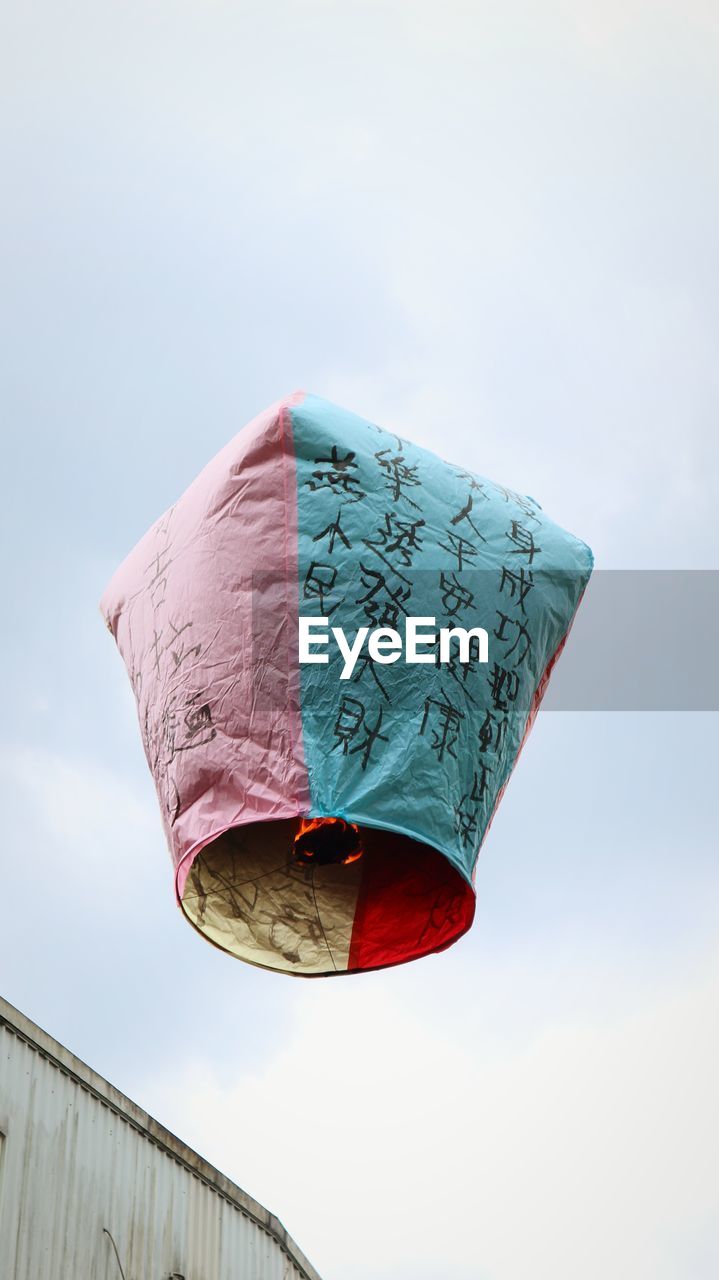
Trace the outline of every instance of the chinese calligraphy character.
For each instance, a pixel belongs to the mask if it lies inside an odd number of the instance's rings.
[[[516,600],[517,606],[521,609],[522,613],[526,615],[524,604],[525,599],[534,586],[534,576],[532,570],[525,570],[523,566],[516,572],[506,567],[502,567],[502,574],[499,588],[500,592],[504,593],[505,586],[508,586],[511,600]]]
[[[339,602],[328,608],[326,601],[326,594],[330,594],[334,587],[337,575],[337,568],[332,565],[323,564],[316,561],[312,561],[306,573],[303,590],[304,598],[319,600],[319,605],[322,616],[328,616],[339,606]]]
[[[502,667],[495,663],[492,672],[488,678],[494,708],[499,711],[507,711],[510,703],[516,702],[519,690],[519,676],[515,670]]]
[[[374,455],[379,465],[385,473],[386,487],[391,493],[395,503],[402,497],[414,507],[419,509],[416,503],[403,492],[405,488],[419,487],[421,483],[417,475],[418,465],[407,465],[405,458],[405,453],[399,449],[393,456],[390,448],[377,451]]]
[[[448,531],[448,540],[449,544],[440,542],[439,546],[457,559],[457,570],[462,570],[466,564],[473,565],[479,553],[475,545],[460,535]]]
[[[519,655],[514,664],[515,668],[525,660],[531,649],[532,641],[526,626],[517,619],[512,619],[506,614],[501,611],[496,611],[500,621],[499,628],[494,628],[494,635],[497,640],[508,643],[511,638],[511,634],[507,637],[507,627],[514,627],[516,631],[514,642],[505,651],[503,657],[506,658],[510,656],[522,645]]]
[[[509,553],[517,555],[526,555],[528,558],[528,565],[532,563],[535,555],[542,551],[543,548],[536,546],[533,534],[517,521],[512,521],[511,530],[506,536],[515,544],[515,550]]]
[[[406,616],[404,605],[410,597],[410,588],[400,584],[394,589],[389,586],[385,574],[360,563],[362,587],[368,588],[367,594],[356,599],[356,603],[364,605],[364,611],[373,626],[396,628],[400,613]]]
[[[419,733],[423,737],[429,724],[431,735],[431,749],[436,752],[439,760],[443,759],[445,752],[456,759],[455,747],[457,743],[464,714],[443,696],[443,700],[428,698],[425,702],[424,713]],[[436,724],[430,724],[430,716]]]
[[[335,520],[324,529],[313,537],[313,542],[319,542],[323,537],[328,537],[328,548],[329,554],[333,554],[337,538],[339,538],[346,548],[350,549],[351,545],[341,526],[340,519],[340,512],[337,513]]]
[[[343,755],[353,755],[361,752],[360,762],[363,772],[367,768],[373,747],[377,741],[388,742],[388,737],[380,732],[383,715],[382,707],[378,710],[374,724],[370,726],[365,706],[360,700],[345,695],[342,699],[333,731],[335,739],[333,750],[341,746]]]
[[[446,614],[449,618],[456,616],[461,609],[470,608],[474,602],[474,595],[470,590],[458,581],[456,573],[448,573],[440,571],[440,589],[443,606]]]
[[[355,452],[351,450],[341,456],[337,445],[333,445],[330,457],[315,458],[315,463],[320,469],[312,472],[312,478],[305,482],[311,491],[328,489],[335,494],[355,501],[366,496],[361,488],[358,477],[352,473],[358,469]]]

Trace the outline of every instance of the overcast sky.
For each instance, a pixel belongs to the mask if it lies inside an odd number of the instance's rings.
[[[505,4],[378,0],[4,0],[0,6],[3,500],[4,551],[1,992],[278,1214],[326,1280],[712,1280],[718,1271],[719,880],[716,807],[717,715],[541,713],[481,855],[476,927],[451,952],[390,972],[309,984],[249,968],[202,943],[174,908],[171,872],[125,673],[96,606],[111,572],[146,529],[248,418],[296,386],[312,390],[539,500],[550,515],[592,545],[599,568],[718,568],[719,16],[714,0],[509,0]]]

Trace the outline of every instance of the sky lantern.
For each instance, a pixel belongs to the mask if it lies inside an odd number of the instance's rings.
[[[176,897],[186,918],[206,939],[234,956],[270,969],[306,976],[358,972],[412,960],[450,946],[471,926],[475,908],[474,874],[480,847],[534,718],[592,570],[590,549],[549,520],[535,500],[481,477],[315,396],[296,393],[259,415],[222,450],[130,553],[109,584],[100,605],[132,682],[146,757],[153,776],[174,868]]]

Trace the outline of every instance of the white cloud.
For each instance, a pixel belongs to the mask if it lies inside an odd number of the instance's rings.
[[[707,1278],[717,1273],[712,1222],[719,1210],[714,1160],[719,1134],[716,1082],[719,1072],[719,956],[717,951],[667,989],[657,988],[633,1010],[595,1023],[578,1014],[506,1043],[482,1032],[437,1035],[431,1019],[410,1012],[373,978],[312,986],[298,995],[294,1035],[260,1074],[242,1074],[223,1088],[208,1064],[200,1062],[171,1080],[153,1083],[165,1113],[181,1115],[183,1136],[282,1216],[327,1280],[397,1280],[574,1280]],[[529,1020],[518,973],[512,999],[514,1032]]]
[[[145,877],[149,852],[155,853],[152,862],[161,862],[164,839],[150,787],[144,796],[123,777],[88,758],[71,758],[50,750],[6,745],[0,748],[0,770],[4,776],[7,796],[13,799],[12,822],[17,824],[16,844],[25,851],[29,876],[52,888],[51,901],[56,904],[66,893],[84,900],[105,898],[108,881],[113,884],[113,902],[137,892],[136,874]]]

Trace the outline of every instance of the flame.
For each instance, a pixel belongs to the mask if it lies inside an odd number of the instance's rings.
[[[362,855],[363,850],[361,845],[358,826],[336,817],[301,818],[294,842],[294,852],[298,861],[307,864],[313,863],[324,865],[330,863],[347,865],[358,860]],[[315,831],[324,832],[314,848],[312,841],[305,838]],[[336,851],[331,852],[332,841],[328,837],[327,828],[334,829],[336,840]],[[342,848],[343,844],[347,851],[344,855]]]
[[[335,820],[318,817],[316,818],[301,818],[299,828],[295,840],[296,841],[303,835],[322,826],[330,823]]]

